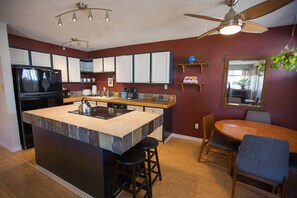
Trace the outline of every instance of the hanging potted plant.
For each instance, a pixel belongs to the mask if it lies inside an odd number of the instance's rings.
[[[292,30],[292,35],[288,43],[280,54],[271,56],[271,59],[273,62],[270,67],[274,69],[278,69],[280,67],[286,70],[295,70],[297,73],[297,48],[295,47],[294,34],[296,25],[295,23],[295,19],[297,18],[294,18],[294,24],[295,24]],[[292,48],[289,48],[289,47],[291,43],[293,43],[292,46],[293,44]]]

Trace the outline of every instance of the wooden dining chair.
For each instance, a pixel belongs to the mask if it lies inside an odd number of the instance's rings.
[[[233,181],[231,198],[233,198],[235,194],[235,190],[236,184],[240,184],[241,186],[253,191],[261,194],[267,197],[285,197],[286,187],[286,179],[288,175],[289,167],[289,142],[285,140],[252,135],[245,135],[241,144],[239,148],[235,162],[235,166],[233,176]],[[255,183],[254,180],[270,185],[272,187],[270,192],[262,189],[257,186],[253,185]],[[238,180],[239,175],[251,180]],[[274,189],[279,189],[278,194]]]
[[[269,112],[253,111],[247,111],[246,118],[244,119],[251,121],[260,122],[264,123],[271,124],[271,116]]]
[[[204,148],[206,148],[206,153],[207,155],[209,151],[217,153],[227,157],[229,164],[229,171],[231,174],[233,160],[235,155],[235,153],[240,143],[236,141],[233,141],[223,136],[214,136],[214,114],[210,114],[206,116],[205,115],[202,119],[203,129],[203,141],[202,141],[200,150],[198,158],[198,162],[201,162],[200,161]]]

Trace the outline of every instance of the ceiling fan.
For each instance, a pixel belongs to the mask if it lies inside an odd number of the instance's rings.
[[[212,17],[203,15],[189,14],[183,14],[186,16],[213,21],[220,22],[219,26],[206,32],[198,37],[197,40],[205,36],[218,32],[224,35],[229,35],[234,34],[240,31],[250,33],[262,33],[268,30],[265,26],[248,20],[254,19],[263,16],[276,10],[295,0],[267,0],[263,2],[249,8],[239,13],[236,12],[233,8],[234,4],[235,6],[239,0],[225,0],[225,2],[230,8],[229,12],[225,16],[224,18]]]

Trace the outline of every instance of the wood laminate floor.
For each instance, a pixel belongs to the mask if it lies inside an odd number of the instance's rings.
[[[153,197],[158,198],[229,198],[231,193],[232,180],[227,171],[227,160],[213,153],[204,156],[200,163],[197,162],[197,158],[200,147],[200,143],[176,138],[172,138],[167,144],[158,146],[163,181],[157,180],[153,187]],[[34,149],[30,149],[14,153],[11,153],[2,147],[0,147],[0,198],[13,197],[59,197],[68,198],[77,197],[76,195],[51,179],[41,173],[35,169],[35,164]],[[262,198],[262,196],[237,186],[235,198]],[[132,197],[125,192],[120,194],[120,198]],[[142,197],[143,193],[138,196]]]

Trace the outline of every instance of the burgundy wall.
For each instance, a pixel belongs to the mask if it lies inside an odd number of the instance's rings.
[[[174,52],[174,84],[169,86],[167,91],[163,87],[163,85],[129,84],[115,84],[115,88],[110,88],[110,90],[120,91],[121,87],[136,87],[140,93],[154,93],[175,94],[177,97],[177,103],[173,110],[173,132],[196,137],[201,137],[202,133],[201,124],[201,118],[208,113],[214,113],[216,120],[229,118],[238,119],[244,119],[246,111],[241,109],[225,108],[221,108],[221,101],[223,84],[224,64],[225,58],[269,57],[273,54],[279,53],[289,41],[291,33],[292,27],[287,27],[271,28],[268,32],[261,34],[251,34],[241,33],[230,36],[223,36],[219,35],[209,36],[199,40],[192,38],[128,46],[90,52],[88,54],[88,58],[93,58],[138,53],[170,50]],[[273,70],[269,69],[268,76],[268,81],[267,98],[265,110],[271,113],[272,119],[272,123],[297,130],[297,120],[295,113],[297,110],[297,94],[295,86],[297,85],[297,72],[293,71]],[[207,61],[210,65],[204,69],[204,73],[202,75],[198,67],[189,67],[184,75],[181,68],[176,64],[184,63],[184,58],[189,55],[195,55],[199,61]],[[185,75],[197,75],[200,83],[205,83],[202,92],[198,92],[198,87],[194,86],[189,86],[185,87],[185,91],[181,93],[181,87],[175,83],[182,81]],[[102,89],[103,86],[107,87],[107,77],[113,77],[113,74],[96,74],[98,89]],[[66,85],[72,89],[81,90],[82,85]],[[200,123],[200,130],[194,130],[194,123]]]
[[[61,46],[51,44],[38,41],[13,35],[8,35],[9,42],[9,46],[11,47],[28,49],[30,50],[43,52],[50,53],[58,55],[62,55],[67,56],[78,58],[86,58],[88,55],[88,53],[83,51],[72,49],[67,48],[66,50],[63,50]]]

